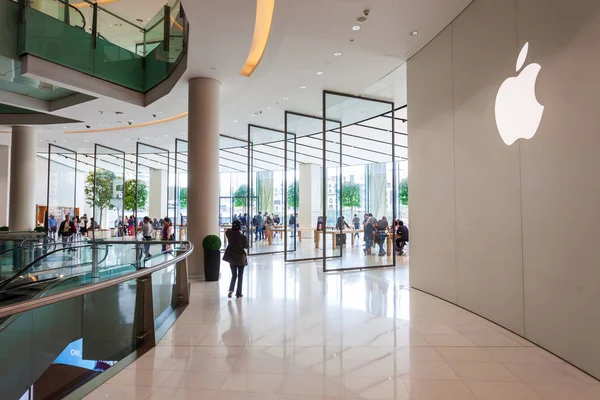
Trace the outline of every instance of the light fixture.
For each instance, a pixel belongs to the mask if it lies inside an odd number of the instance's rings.
[[[322,71],[318,71],[317,74],[318,75],[323,75],[323,72]]]
[[[87,143],[88,141],[89,140],[85,140],[83,141]]]
[[[269,110],[273,108],[269,106],[266,108],[269,109]]]
[[[420,33],[417,31],[411,31],[410,34],[410,36],[416,36]]]
[[[66,129],[68,127],[64,126],[63,125],[62,129]]]
[[[168,137],[169,136],[165,134],[164,137]]]
[[[188,100],[184,99],[180,101],[183,103],[188,102],[186,101]]]
[[[254,32],[253,39],[248,56],[244,65],[239,73],[241,76],[250,77],[258,66],[264,54],[268,42],[271,29],[275,3],[275,0],[257,0],[255,27]]]
[[[357,31],[361,29],[362,28],[358,25],[356,25],[352,27],[352,30]]]
[[[300,89],[306,89],[306,86],[301,86]]]
[[[289,100],[289,98],[287,97],[283,97],[283,100]]]
[[[335,51],[334,56],[338,57],[342,55],[342,53],[340,52],[336,52]]]
[[[237,120],[233,120],[233,123],[237,123],[239,121]]]
[[[250,114],[250,117],[254,117],[257,115],[254,114]]]
[[[145,139],[149,139],[149,137],[145,137]]]

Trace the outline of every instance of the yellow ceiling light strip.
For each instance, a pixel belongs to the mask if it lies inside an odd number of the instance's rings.
[[[95,133],[101,132],[116,131],[121,130],[134,129],[149,126],[160,124],[172,121],[186,117],[188,114],[188,112],[183,112],[183,113],[170,117],[159,120],[155,120],[147,122],[136,124],[131,125],[108,128],[98,129],[90,129],[75,131],[66,131],[63,133],[68,134]]]
[[[75,7],[77,8],[90,7],[93,5],[91,4],[86,2],[83,2],[79,3],[74,3],[69,5]],[[94,3],[96,3],[99,5],[103,5],[113,3],[119,0],[98,0]]]
[[[250,77],[258,66],[265,52],[271,29],[275,3],[275,0],[257,0],[256,19],[253,39],[248,57],[243,67],[239,73],[241,76]]]

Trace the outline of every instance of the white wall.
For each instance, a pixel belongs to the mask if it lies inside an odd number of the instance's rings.
[[[475,0],[448,28],[408,62],[407,71],[409,136],[411,183],[410,211],[411,225],[411,285],[472,310],[524,336],[600,379],[600,273],[600,210],[600,165],[597,103],[600,87],[597,71],[600,64],[600,2],[593,0]],[[545,106],[544,117],[536,137],[506,146],[498,134],[494,113],[495,96],[504,79],[514,76],[517,57],[526,41],[530,46],[526,64],[536,62],[542,66],[536,88],[539,102]]]

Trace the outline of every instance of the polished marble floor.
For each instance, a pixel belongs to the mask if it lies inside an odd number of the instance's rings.
[[[376,269],[359,272],[322,274],[320,265],[312,263],[283,264],[281,256],[252,257],[245,277],[243,298],[230,300],[226,297],[229,275],[228,268],[222,268],[223,278],[219,283],[196,282],[192,284],[192,302],[159,345],[87,397],[87,399],[218,400],[327,400],[333,399],[456,400],[581,400],[600,399],[600,383],[587,375],[527,341],[467,311],[408,287],[408,263],[405,257],[396,269]]]

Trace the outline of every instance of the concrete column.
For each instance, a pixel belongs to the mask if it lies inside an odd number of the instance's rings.
[[[32,231],[35,227],[36,212],[35,203],[36,165],[36,144],[37,135],[33,128],[22,126],[16,126],[12,127],[11,148],[9,208],[9,227],[11,231]],[[48,177],[39,177],[39,179],[45,179]]]
[[[168,204],[167,195],[168,195],[167,188],[167,171],[160,169],[150,169],[149,180],[149,211],[148,215],[152,218],[164,218],[167,214],[168,210],[167,209]],[[178,222],[176,218],[174,222]],[[175,215],[169,215],[172,217]]]
[[[9,182],[9,175],[10,167],[9,169],[10,157],[9,158],[10,151],[9,146],[0,146],[0,226],[8,226],[8,204]]]
[[[301,228],[312,227],[316,228],[318,216],[322,216],[322,172],[322,168],[315,164],[301,164],[299,170],[299,206],[298,210],[299,216],[299,224]],[[302,231],[303,237],[313,237],[313,231]]]
[[[191,257],[188,265],[190,278],[204,278],[204,271],[202,241],[205,236],[211,234],[219,235],[219,156],[220,82],[209,78],[191,78],[189,83],[188,145],[188,239],[195,245],[195,250]]]

